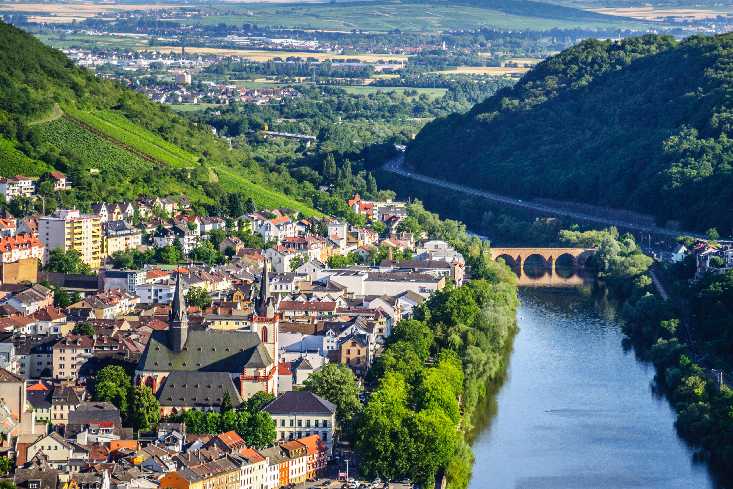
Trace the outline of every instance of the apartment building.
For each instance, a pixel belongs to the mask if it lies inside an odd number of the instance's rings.
[[[0,194],[2,194],[6,202],[9,202],[15,198],[20,197],[32,197],[35,192],[35,182],[33,178],[19,175],[6,178],[0,178]]]
[[[102,233],[100,219],[98,215],[83,215],[77,210],[58,210],[51,216],[45,216],[38,219],[38,232],[40,240],[46,247],[46,255],[55,249],[74,250],[79,252],[84,263],[95,269],[100,267],[102,258]]]

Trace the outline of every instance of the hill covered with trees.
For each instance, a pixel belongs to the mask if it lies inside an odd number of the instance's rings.
[[[654,215],[660,224],[677,220],[685,229],[702,230],[715,227],[726,237],[733,228],[733,36],[693,37],[679,43],[668,37],[650,35],[616,42],[589,40],[544,61],[517,83],[476,105],[470,112],[437,119],[425,127],[407,149],[407,163],[422,173],[525,198],[545,197],[640,211]]]
[[[314,205],[326,198],[310,184],[298,182],[286,172],[269,172],[261,167],[243,142],[230,144],[214,135],[208,126],[190,122],[168,108],[114,82],[95,77],[93,73],[77,67],[61,52],[47,47],[30,35],[0,21],[0,130],[0,177],[21,174],[40,176],[55,169],[67,174],[74,188],[71,192],[46,194],[47,210],[56,206],[88,208],[91,203],[102,201],[113,202],[147,196],[186,195],[200,210],[241,216],[243,204],[249,200],[262,207],[285,207],[312,214]]]

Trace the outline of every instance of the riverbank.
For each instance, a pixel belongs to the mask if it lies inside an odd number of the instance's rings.
[[[366,476],[390,479],[408,478],[424,487],[430,487],[444,475],[450,488],[463,489],[468,486],[473,459],[469,443],[476,407],[486,399],[490,382],[504,374],[507,363],[507,352],[516,333],[516,311],[518,306],[516,276],[504,265],[491,261],[484,247],[466,251],[467,260],[473,264],[474,279],[460,287],[450,286],[433,294],[415,313],[413,320],[404,320],[397,324],[384,351],[371,370],[370,382],[373,387],[356,436],[356,446],[361,458],[361,468]]]

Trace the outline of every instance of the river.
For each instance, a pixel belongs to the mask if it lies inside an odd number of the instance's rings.
[[[673,426],[675,415],[666,399],[653,391],[654,368],[650,364],[637,360],[633,351],[622,347],[623,336],[619,323],[608,309],[598,307],[588,295],[577,290],[522,289],[518,321],[520,330],[516,337],[506,380],[499,389],[497,397],[485,409],[485,418],[473,445],[475,461],[470,489],[699,489],[718,488],[705,464],[694,462],[691,451],[677,435]]]

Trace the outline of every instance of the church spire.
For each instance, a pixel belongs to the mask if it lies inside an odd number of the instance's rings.
[[[173,351],[178,352],[182,351],[187,339],[188,327],[188,319],[186,309],[187,309],[183,287],[182,273],[179,269],[177,273],[176,286],[169,316],[169,337],[170,347]]]
[[[268,302],[270,301],[269,290],[269,260],[265,259],[263,266],[263,269],[259,286],[259,292],[255,310],[258,316],[267,316]]]

